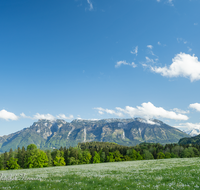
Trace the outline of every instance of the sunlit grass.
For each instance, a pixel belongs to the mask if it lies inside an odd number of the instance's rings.
[[[72,189],[108,189],[158,189],[200,189],[200,182],[199,178],[200,174],[200,158],[179,158],[177,159],[151,160],[107,163],[69,166],[34,169],[0,171],[0,189]]]

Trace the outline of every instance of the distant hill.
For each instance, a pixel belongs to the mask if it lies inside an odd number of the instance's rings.
[[[166,144],[167,143],[178,143],[179,139],[185,137],[189,137],[189,135],[183,132],[176,128],[170,126],[158,120],[147,120],[139,118],[133,119],[114,119],[92,120],[74,120],[69,123],[63,120],[49,121],[51,120],[39,120],[38,122],[34,122],[32,126],[12,134],[0,137],[0,152],[9,151],[10,148],[15,149],[18,147],[26,146],[32,143],[36,144],[38,148],[45,149],[50,149],[63,147],[76,146],[80,142],[89,142],[93,141],[108,142],[113,142],[117,143],[121,145],[129,146],[133,146],[139,144],[143,142],[156,143]]]
[[[196,144],[200,145],[200,135],[198,135],[193,137],[187,138],[183,138],[179,140],[179,144],[181,145],[190,144]]]

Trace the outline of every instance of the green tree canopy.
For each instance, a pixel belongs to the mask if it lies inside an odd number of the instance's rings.
[[[18,163],[17,164],[18,159],[13,157],[12,157],[7,161],[7,165],[8,169],[19,169],[20,167]]]
[[[165,154],[163,152],[159,152],[158,154],[157,152],[157,159],[164,159],[165,158]]]
[[[60,157],[56,156],[56,157],[53,161],[54,165],[57,166],[62,166],[66,165],[65,160],[64,162],[64,157]]]
[[[95,150],[95,156],[93,158],[93,163],[100,163],[100,156]]]

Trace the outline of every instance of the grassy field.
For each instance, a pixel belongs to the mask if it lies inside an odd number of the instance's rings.
[[[180,159],[149,160],[140,161],[118,162],[110,163],[94,164],[70,166],[35,169],[14,170],[6,171],[0,171],[0,189],[72,189],[70,190],[79,189],[99,189],[107,189],[111,190],[122,189],[172,189],[200,189],[200,158],[186,158]]]

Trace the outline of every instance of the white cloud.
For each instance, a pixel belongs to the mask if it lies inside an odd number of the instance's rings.
[[[31,118],[33,117],[27,116],[23,113],[23,112],[19,115],[23,118],[33,119]]]
[[[60,114],[55,117],[59,119],[63,119],[70,120],[74,118],[74,117],[75,116],[71,115],[68,117],[64,114]]]
[[[196,129],[200,129],[200,123],[181,123],[177,126],[173,126],[177,128],[182,128],[186,130]]]
[[[194,23],[195,26],[199,24],[198,23]]]
[[[182,77],[189,78],[191,82],[195,81],[196,80],[200,80],[200,62],[198,61],[198,57],[193,56],[195,55],[186,54],[181,52],[181,53],[176,55],[172,60],[172,64],[168,67],[167,66],[163,67],[151,67],[151,70],[154,72],[161,74],[162,76],[169,77]]]
[[[4,109],[0,111],[0,119],[3,119],[8,121],[9,120],[18,120],[18,115],[17,117],[14,113],[6,111],[5,109]]]
[[[87,0],[87,2],[89,5],[89,9],[90,11],[93,10],[93,5],[90,0]]]
[[[138,47],[137,45],[133,51],[131,51],[131,54],[136,54],[137,57],[138,51]]]
[[[123,114],[121,112],[117,112],[113,110],[108,109],[104,109],[100,107],[96,107],[98,108],[93,108],[97,110],[98,110],[99,114],[103,115],[103,114],[107,113],[108,114],[115,115],[119,117],[123,117]]]
[[[151,45],[147,45],[147,48],[152,49],[153,49],[153,46]]]
[[[116,110],[105,109],[100,107],[99,108],[95,108],[93,109],[97,109],[100,114],[104,114],[107,113],[112,115],[116,115],[120,117],[123,117],[124,114],[129,116],[130,117],[142,117],[148,120],[148,119],[155,118],[163,118],[177,120],[186,120],[190,119],[186,115],[174,112],[175,111],[168,111],[161,107],[157,107],[155,106],[150,102],[146,103],[142,103],[141,106],[134,107],[126,106],[125,109],[118,107],[115,108]]]
[[[195,109],[200,112],[200,104],[198,103],[193,103],[195,104],[190,104],[189,107]]]
[[[49,114],[43,114],[35,113],[37,114],[33,116],[33,119],[39,119],[37,120],[42,119],[51,120],[55,120],[55,117],[53,115]]]
[[[161,45],[160,41],[159,43],[158,41],[158,45]]]
[[[149,66],[145,63],[142,63],[142,66],[145,68]]]
[[[122,65],[128,65],[133,67],[134,68],[138,66],[133,62],[131,63],[127,63],[124,59],[123,61],[118,61],[116,65],[115,66],[116,68],[121,66]]]
[[[164,118],[176,120],[187,120],[189,119],[188,116],[182,114],[178,114],[172,111],[168,111],[161,107],[157,107],[155,106],[150,102],[146,103],[142,103],[142,105],[135,108],[134,107],[126,106],[125,109],[120,108],[118,107],[116,108],[117,110],[127,114],[131,116],[131,117],[140,116],[138,117],[143,117],[147,119],[154,118]]]
[[[185,114],[189,113],[189,110],[185,111],[177,108],[174,108],[173,111],[177,112],[175,113]]]

